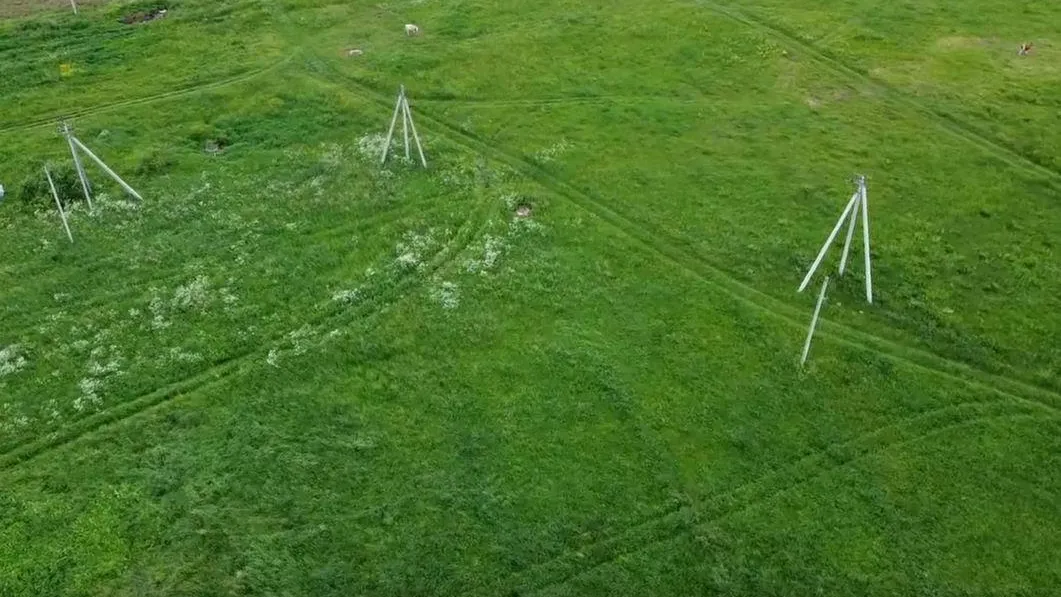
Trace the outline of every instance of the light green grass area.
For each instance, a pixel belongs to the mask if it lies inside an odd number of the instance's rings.
[[[1061,8],[947,0],[892,5],[861,0],[725,2],[426,1],[325,3],[309,0],[174,0],[165,19],[128,27],[119,17],[158,4],[109,4],[0,22],[0,239],[0,595],[538,595],[833,595],[1046,596],[1061,588],[1061,340],[1061,177],[1056,26]],[[834,279],[807,367],[798,360],[816,292],[795,290],[861,174],[868,176],[876,302],[865,304],[861,255],[850,274]],[[95,210],[84,203],[57,120],[65,115],[80,138],[144,195],[137,203],[91,164]],[[397,91],[405,84],[430,166],[425,171],[396,151],[385,166],[378,160]],[[43,178],[46,163],[57,174],[75,242],[68,243]],[[1015,56],[1023,41],[1036,43],[1031,57]],[[418,23],[424,34],[407,38],[404,23]]]

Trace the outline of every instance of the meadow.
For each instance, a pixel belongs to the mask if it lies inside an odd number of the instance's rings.
[[[447,595],[1048,596],[1061,588],[1061,240],[1061,40],[1054,41],[1061,5],[945,0],[900,3],[866,0],[454,1],[188,0],[84,3],[76,16],[61,3],[0,2],[0,369],[0,595]],[[861,264],[839,279],[836,249],[826,263],[833,281],[807,366],[798,360],[816,292],[795,290],[851,191],[854,174],[867,175],[873,242],[875,304],[864,302]],[[58,121],[62,119],[145,198],[138,203],[91,165],[95,207],[85,205]],[[405,85],[428,160],[427,170],[396,151],[379,163],[398,85]],[[67,241],[43,176],[46,163],[57,176],[74,240]],[[120,17],[166,5],[166,18],[129,26]],[[418,23],[423,35],[407,38],[403,24]]]

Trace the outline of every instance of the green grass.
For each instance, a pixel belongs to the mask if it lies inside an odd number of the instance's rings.
[[[942,0],[897,6],[866,2],[613,2],[604,8],[571,1],[352,2],[180,0],[163,20],[128,28],[117,17],[145,4],[86,7],[80,17],[60,12],[0,23],[0,181],[8,190],[0,217],[0,595],[1051,595],[1060,584],[1057,495],[1061,494],[1061,268],[1055,235],[1061,220],[1056,54],[1048,24],[1058,10]],[[833,284],[807,368],[797,362],[815,294],[794,291],[851,189],[855,172],[868,175],[875,258],[875,305],[864,304],[861,266]],[[80,137],[146,198],[137,204],[90,165],[97,209],[80,202],[65,143],[53,126],[65,114]],[[380,167],[378,152],[399,84],[407,87],[430,165],[426,172],[399,158]],[[76,243],[68,244],[41,180],[46,162],[59,173]],[[1038,52],[1019,60],[1015,45],[1028,39]],[[405,22],[419,23],[425,35],[406,39]],[[202,149],[218,138],[227,146],[215,156]],[[534,207],[530,219],[512,215],[523,202]]]

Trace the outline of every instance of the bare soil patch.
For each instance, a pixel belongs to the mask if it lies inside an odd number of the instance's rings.
[[[208,139],[204,144],[204,152],[208,154],[215,155],[224,151],[229,144],[228,138],[218,138],[216,139]]]
[[[122,23],[129,25],[144,23],[163,18],[167,15],[167,9],[163,8],[157,8],[149,11],[140,11],[127,14],[120,19]]]

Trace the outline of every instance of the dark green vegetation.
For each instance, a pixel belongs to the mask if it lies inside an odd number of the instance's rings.
[[[163,20],[129,28],[118,17],[155,5],[108,6],[0,24],[0,180],[8,189],[0,221],[0,595],[1053,595],[1061,585],[1061,370],[1060,50],[1052,45],[1061,6],[949,0],[903,3],[773,0],[746,7],[734,2],[536,1],[358,2],[180,0]],[[834,285],[808,368],[796,366],[814,296],[794,291],[847,196],[855,172],[868,174],[876,258],[877,305],[862,303],[861,269]],[[137,205],[91,166],[99,197],[95,214],[78,200],[64,143],[53,123],[70,114],[78,135],[140,190],[146,202]],[[432,168],[425,172],[397,159],[381,169],[376,154],[400,83],[407,85]],[[46,161],[63,174],[76,244],[67,243],[39,180]],[[1015,56],[1022,41],[1037,42],[1033,57]],[[419,23],[425,35],[406,39],[406,22]],[[530,219],[512,216],[518,203],[533,206]]]

